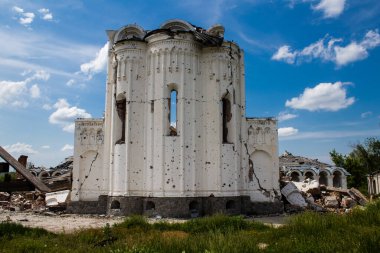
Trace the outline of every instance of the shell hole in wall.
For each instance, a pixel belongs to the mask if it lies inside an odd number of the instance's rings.
[[[146,211],[155,210],[155,203],[151,201],[148,201],[146,204],[146,208],[145,209]]]
[[[236,208],[236,206],[235,201],[231,200],[229,200],[228,202],[227,200],[226,206],[226,210],[232,210]]]
[[[120,209],[120,202],[116,200],[113,200],[111,204],[111,209]]]

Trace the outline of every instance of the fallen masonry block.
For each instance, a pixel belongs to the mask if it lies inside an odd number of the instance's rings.
[[[326,196],[324,199],[324,206],[330,208],[339,208],[339,202],[336,196]]]
[[[45,198],[46,206],[50,207],[53,206],[61,205],[65,205],[70,192],[70,190],[63,190],[65,191],[60,191],[48,193],[45,194]]]
[[[348,190],[349,195],[354,199],[361,205],[366,205],[368,203],[368,199],[358,190],[356,188],[352,187],[352,188]]]
[[[289,182],[286,186],[281,189],[281,192],[285,197],[291,205],[297,206],[301,207],[306,208],[308,204],[306,202],[304,198],[296,186],[293,182]]]
[[[314,196],[316,195],[320,195],[320,186],[318,181],[314,180],[306,180],[302,182],[293,182],[293,183],[298,189],[299,190],[306,193],[310,193]]]

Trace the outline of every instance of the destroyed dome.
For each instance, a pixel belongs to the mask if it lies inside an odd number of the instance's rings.
[[[124,26],[118,30],[114,31],[113,42],[115,44],[127,40],[145,41],[145,39],[154,34],[161,33],[165,33],[172,36],[176,33],[189,33],[193,34],[196,40],[201,43],[208,46],[219,46],[223,43],[225,30],[223,26],[219,24],[212,25],[208,30],[195,26],[183,20],[177,19],[172,19],[166,21],[160,25],[160,28],[146,31],[141,27],[135,24],[131,24]]]

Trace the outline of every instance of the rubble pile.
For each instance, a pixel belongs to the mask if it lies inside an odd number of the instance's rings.
[[[308,209],[320,212],[331,212],[342,213],[350,211],[350,209],[358,205],[365,206],[368,202],[367,198],[358,190],[356,188],[346,189],[331,187],[327,187],[324,185],[320,185],[318,181],[309,179],[304,180],[306,181],[301,182],[285,181],[281,181],[281,191],[285,205],[285,211],[291,213],[300,212]]]
[[[43,212],[47,210],[54,211],[60,211],[65,210],[70,190],[63,190],[65,191],[60,191],[48,193],[43,193],[36,191],[29,191],[6,193],[8,192],[0,192],[0,211],[4,210],[15,211],[32,211]]]
[[[29,191],[25,192],[14,192],[10,193],[4,192],[0,192],[0,210],[19,211],[31,210],[36,211],[40,211],[45,210],[45,194],[40,192],[34,191]]]

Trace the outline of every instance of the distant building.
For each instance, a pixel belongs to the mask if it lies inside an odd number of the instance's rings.
[[[376,195],[380,194],[380,171],[378,171],[373,174],[374,175],[367,175],[368,191],[369,194],[372,195]]]
[[[282,176],[288,177],[292,181],[301,182],[308,178],[310,179],[319,181],[319,183],[324,185],[329,186],[340,188],[347,189],[347,176],[351,175],[343,168],[334,166],[324,163],[320,162],[316,159],[311,159],[299,156],[295,156],[290,153],[286,151],[283,155],[281,155],[279,159],[281,177]]]
[[[279,185],[277,120],[272,118],[245,118],[245,77],[244,54],[236,43],[224,40],[224,26],[215,25],[206,30],[181,20],[169,20],[161,25],[158,29],[147,31],[135,24],[125,26],[118,30],[107,31],[109,40],[105,119],[81,119],[76,121],[75,136],[73,182],[71,197],[71,211],[86,213],[104,213],[120,215],[156,213],[165,216],[188,217],[195,213],[202,215],[221,212],[230,213],[268,213],[281,212],[282,206]]]

